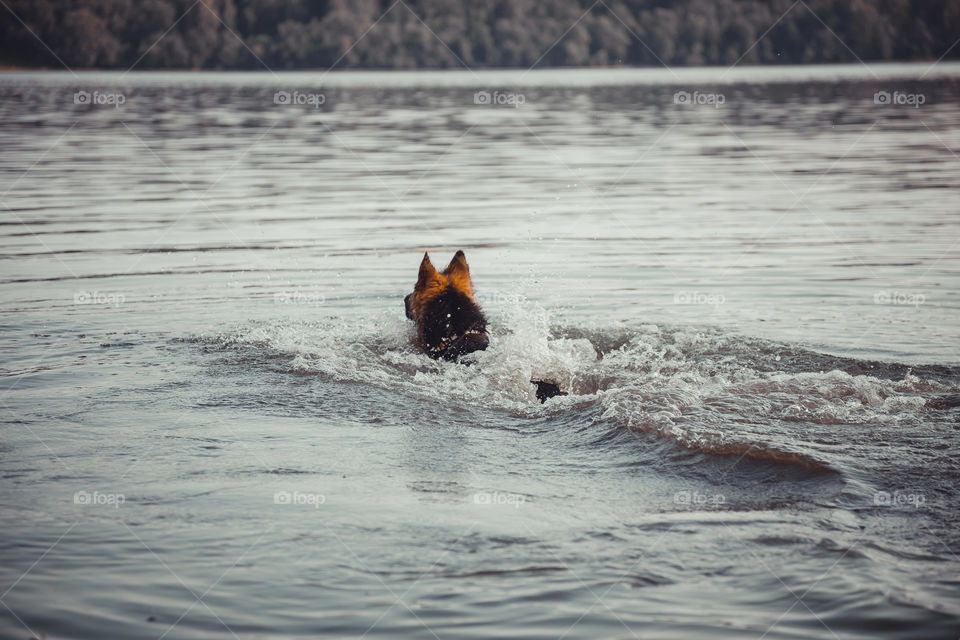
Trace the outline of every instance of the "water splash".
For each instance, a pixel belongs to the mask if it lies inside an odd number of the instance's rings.
[[[957,384],[918,375],[899,365],[870,364],[871,374],[859,373],[866,363],[822,354],[789,345],[740,336],[713,329],[651,325],[580,328],[555,323],[546,309],[521,299],[488,310],[492,337],[489,349],[469,355],[465,365],[434,361],[414,347],[412,326],[392,311],[348,322],[336,318],[302,323],[260,323],[201,340],[220,349],[243,349],[245,359],[286,373],[321,376],[332,381],[371,384],[430,402],[456,403],[522,417],[539,417],[597,406],[602,421],[621,429],[658,434],[685,447],[712,454],[742,456],[823,468],[830,456],[830,425],[854,429],[871,425],[904,427],[920,423],[929,398],[957,392]],[[538,405],[532,379],[554,381],[569,395]]]

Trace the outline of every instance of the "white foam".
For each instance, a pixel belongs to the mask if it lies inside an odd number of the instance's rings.
[[[324,376],[334,380],[367,383],[419,397],[531,415],[563,410],[580,403],[599,403],[603,418],[635,430],[660,433],[688,446],[749,446],[768,447],[803,443],[803,431],[793,432],[786,425],[886,423],[914,419],[927,403],[921,393],[951,391],[949,386],[908,373],[900,380],[852,374],[836,369],[821,371],[785,371],[780,356],[791,348],[711,330],[644,325],[563,336],[546,310],[520,296],[487,311],[491,336],[489,349],[466,356],[470,366],[433,360],[414,346],[412,324],[395,311],[349,322],[334,318],[316,322],[251,326],[219,339],[225,343],[265,348],[288,355],[291,371]],[[555,398],[540,406],[531,379],[555,382],[570,396]],[[795,349],[793,369],[804,366],[795,362],[809,352]],[[830,356],[817,356],[831,363]]]

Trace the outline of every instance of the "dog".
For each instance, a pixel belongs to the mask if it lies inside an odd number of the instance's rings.
[[[475,299],[470,271],[463,250],[458,250],[444,271],[437,271],[430,260],[429,255],[425,253],[419,268],[418,278],[413,291],[404,298],[405,315],[416,324],[416,343],[430,357],[458,363],[463,356],[476,351],[484,350],[490,345],[486,319]],[[537,386],[536,397],[542,403],[553,396],[564,395],[557,384],[544,381],[530,381]]]

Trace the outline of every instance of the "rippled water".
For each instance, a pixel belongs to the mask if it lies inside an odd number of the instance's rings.
[[[957,430],[960,417],[958,207],[960,187],[960,66],[942,65],[739,69],[723,76],[711,70],[281,74],[7,74],[0,76],[0,156],[3,439],[0,448],[0,636],[15,638],[511,637],[956,638],[960,633]],[[415,350],[402,308],[424,249],[441,264],[464,248],[492,331],[491,347],[468,366],[434,362]],[[530,378],[556,380],[570,395],[537,404]],[[276,91],[323,96],[323,106],[276,105]],[[519,108],[474,103],[477,91],[523,98]],[[675,104],[676,92],[722,97],[723,105]],[[119,107],[74,101],[80,91],[123,98]],[[924,99],[919,106],[876,104],[876,92]]]

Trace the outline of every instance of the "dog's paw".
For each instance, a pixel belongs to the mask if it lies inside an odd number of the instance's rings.
[[[565,392],[561,391],[559,385],[551,382],[532,380],[530,382],[537,386],[536,397],[541,403],[545,403],[547,399],[557,396],[562,396],[569,395]]]

